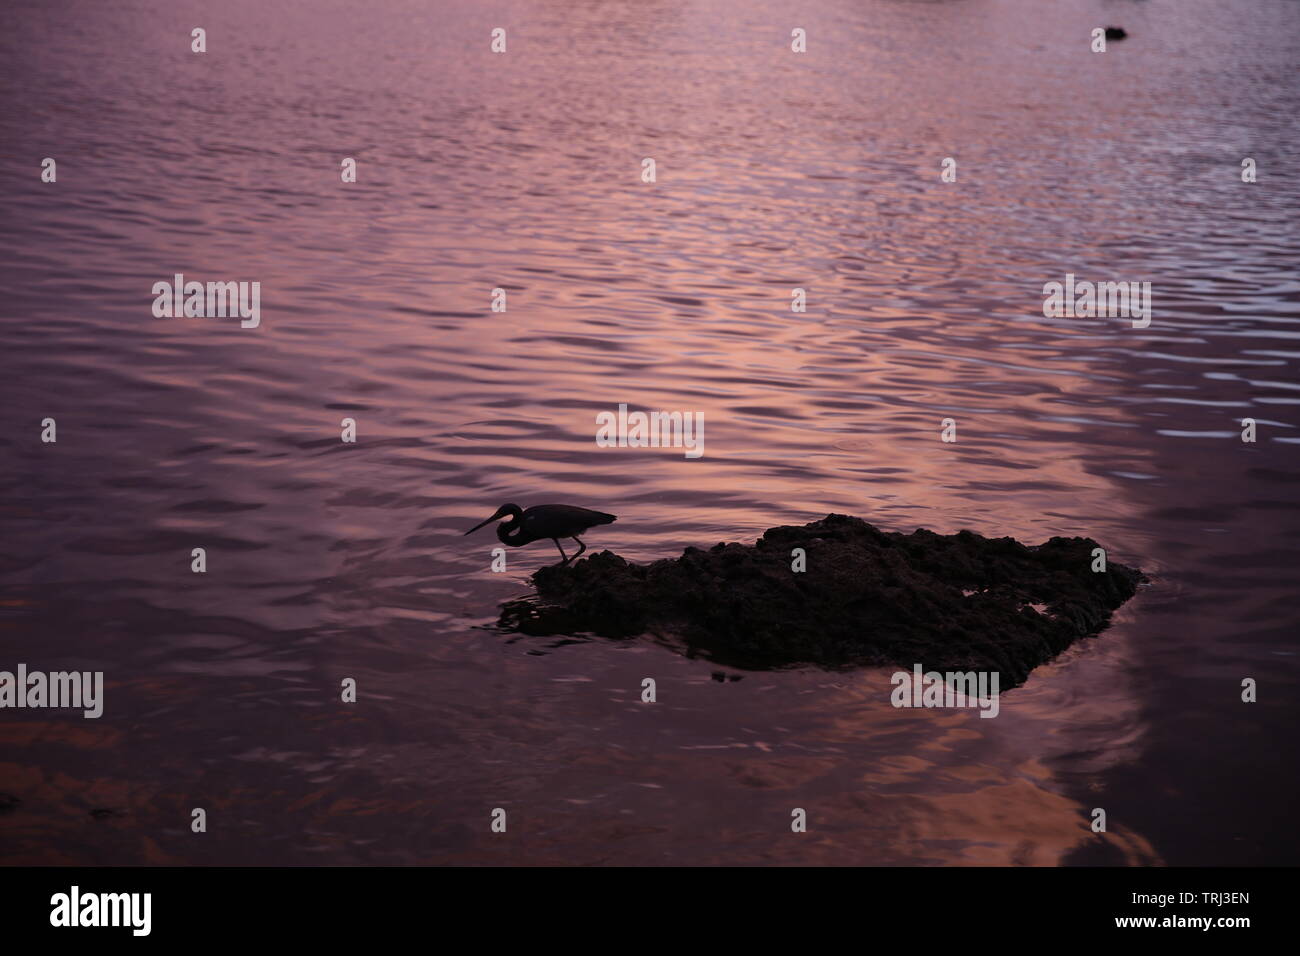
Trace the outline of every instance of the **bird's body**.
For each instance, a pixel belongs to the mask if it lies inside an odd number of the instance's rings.
[[[505,504],[500,507],[494,515],[465,533],[469,534],[491,522],[509,516],[508,520],[497,526],[497,537],[503,543],[513,547],[519,547],[535,541],[549,538],[555,542],[566,565],[586,551],[586,545],[577,537],[592,527],[616,521],[617,516],[576,506],[559,504],[537,505],[525,510],[514,504]],[[559,543],[559,538],[571,538],[579,543],[581,549],[571,558],[566,555]]]

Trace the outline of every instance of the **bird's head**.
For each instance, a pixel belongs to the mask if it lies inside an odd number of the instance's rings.
[[[490,517],[464,533],[466,535],[478,530],[488,524],[492,522],[508,516],[512,516],[516,519],[522,514],[522,510],[518,505],[511,503],[503,505]]]

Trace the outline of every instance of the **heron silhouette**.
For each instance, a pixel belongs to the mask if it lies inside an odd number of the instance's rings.
[[[465,536],[508,515],[510,519],[497,526],[497,536],[500,541],[513,547],[519,547],[546,538],[553,540],[562,555],[562,566],[579,557],[587,548],[578,536],[593,527],[614,522],[617,516],[576,506],[559,504],[537,505],[524,510],[514,503],[503,504],[491,517],[465,532]],[[581,548],[570,558],[560,544],[559,538],[572,538]]]

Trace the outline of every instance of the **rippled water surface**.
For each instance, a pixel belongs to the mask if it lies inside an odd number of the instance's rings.
[[[1296,561],[1300,556],[1300,236],[1297,232],[1300,4],[1286,0],[1097,0],[565,2],[58,3],[7,9],[0,36],[5,374],[0,382],[0,668],[104,670],[105,717],[87,721],[60,711],[0,711],[0,861],[111,863],[1296,863]],[[647,641],[529,639],[485,628],[553,552],[546,542],[510,553],[507,573],[489,572],[491,535],[460,535],[503,502],[569,501],[618,514],[587,543],[642,561],[842,511],[894,530],[974,531],[1031,542],[1087,534],[1153,579],[1100,637],[1081,642],[1005,696],[995,721],[968,712],[894,710],[885,671],[726,671]],[[705,414],[705,454],[595,447],[595,415],[619,405]],[[262,282],[262,324],[152,317],[153,282],[186,278]],[[1154,321],[1043,318],[1041,287],[1065,278],[1152,282]],[[1090,29],[1122,23],[1130,38],[1092,54]],[[508,809],[508,836],[488,832],[493,807]],[[809,833],[790,834],[790,808],[808,809]],[[189,833],[191,808],[207,808],[209,833]],[[508,53],[489,52],[494,26],[508,28]],[[207,574],[190,573],[191,548],[207,548]],[[791,28],[808,30],[808,53],[790,53]],[[208,53],[189,52],[192,27],[207,29]],[[1239,702],[1244,677],[1259,681],[1259,703]],[[1108,813],[1104,838],[1087,829],[1093,807]],[[341,158],[357,159],[358,182],[340,182]],[[346,677],[358,681],[358,704],[337,700]],[[657,679],[658,704],[639,701],[645,676]],[[340,442],[341,419],[357,420],[357,444]],[[790,312],[792,288],[807,289],[807,313]],[[1256,159],[1259,182],[1241,183],[1242,158]],[[642,158],[656,159],[657,183],[640,182]],[[45,156],[57,159],[57,183],[38,178]],[[943,418],[957,421],[957,443],[938,440]],[[57,420],[57,444],[39,441],[45,417]],[[946,156],[958,160],[958,182],[939,180]],[[1243,417],[1257,420],[1258,441],[1240,441]],[[492,289],[507,290],[508,312],[491,312]]]

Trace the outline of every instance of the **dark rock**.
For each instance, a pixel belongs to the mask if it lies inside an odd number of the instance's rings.
[[[988,539],[966,530],[946,537],[922,529],[909,534],[881,531],[857,517],[831,515],[805,526],[770,528],[755,545],[720,544],[706,551],[688,547],[681,557],[637,566],[606,550],[571,565],[543,567],[533,577],[537,598],[510,602],[502,608],[501,627],[531,635],[590,633],[616,638],[649,635],[723,664],[758,669],[803,664],[830,666],[921,664],[927,670],[999,670],[1003,688],[1021,683],[1033,668],[1055,656],[1079,638],[1106,628],[1112,611],[1134,595],[1143,575],[1138,571],[1110,561],[1105,572],[1092,572],[1094,540],[1055,537],[1032,548],[1010,538]],[[793,548],[806,550],[807,571],[792,572]]]
[[[1105,39],[1110,40],[1121,40],[1127,37],[1127,32],[1121,27],[1105,26]]]
[[[12,795],[4,793],[0,793],[0,814],[10,813],[16,810],[21,803],[19,799]]]

